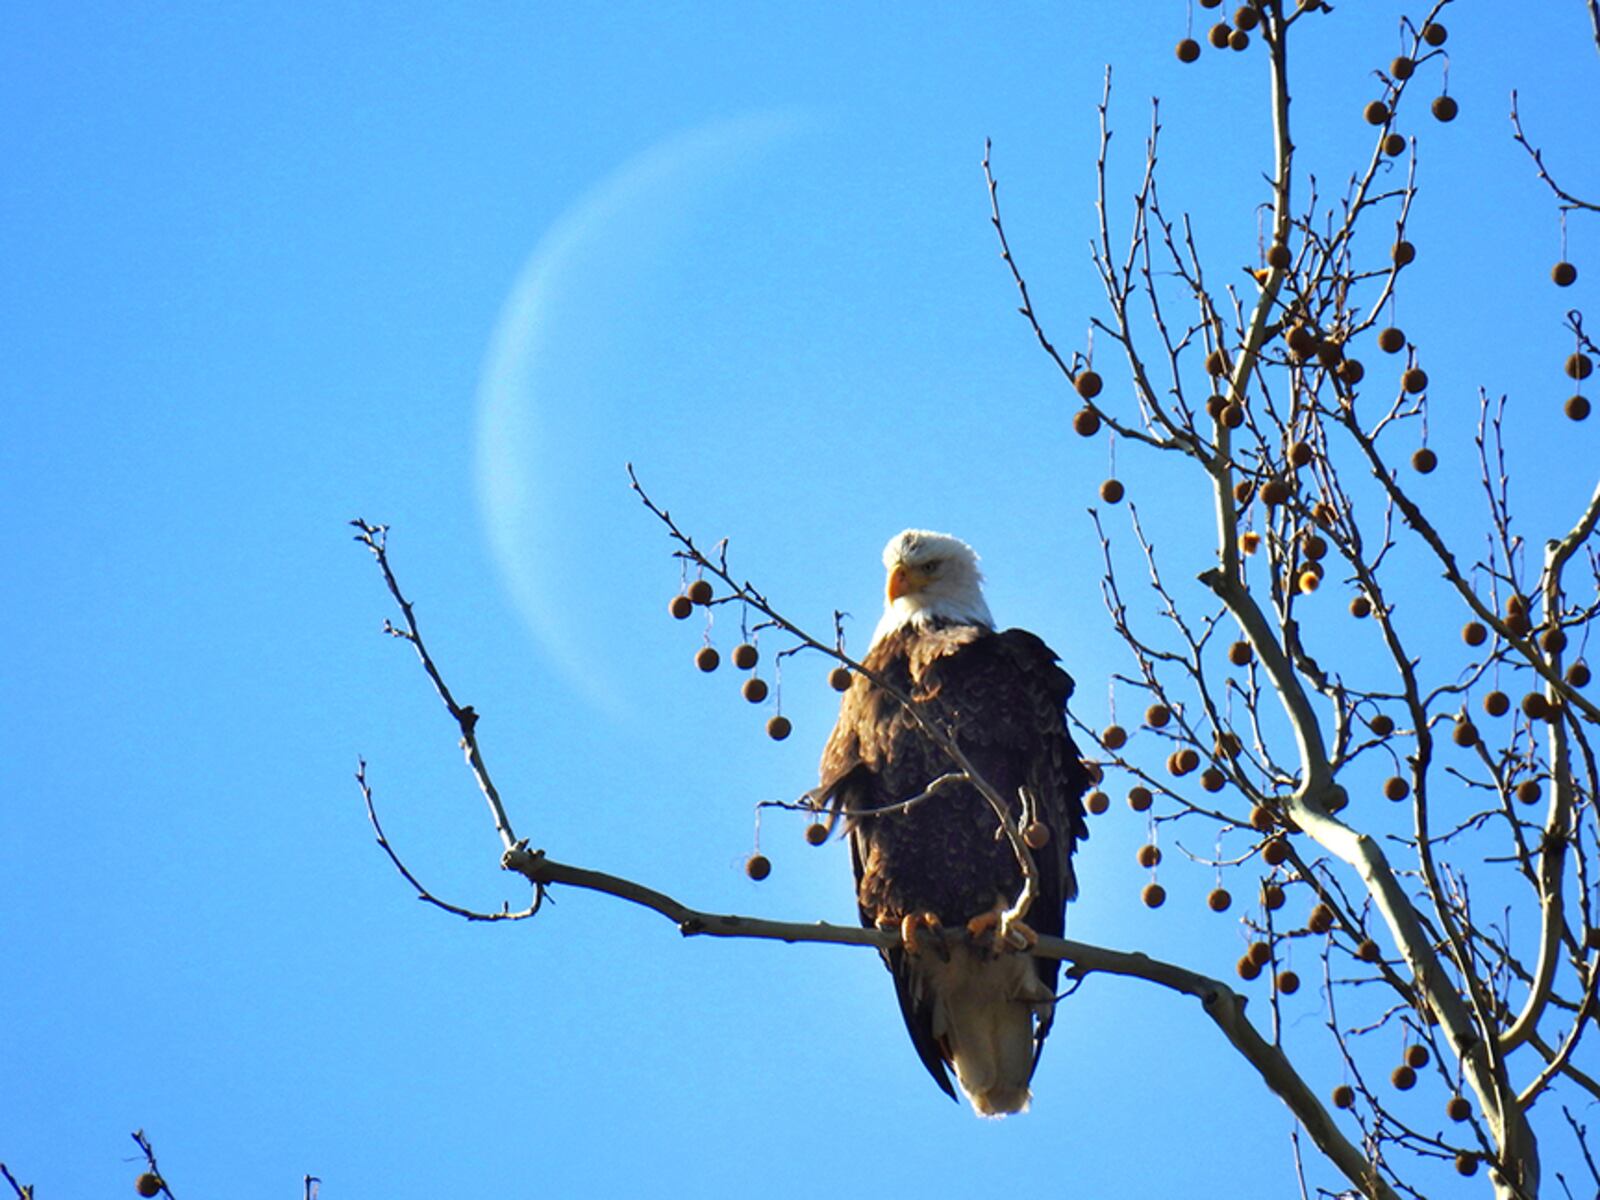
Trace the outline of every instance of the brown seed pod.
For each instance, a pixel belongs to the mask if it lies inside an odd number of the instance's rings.
[[[1213,394],[1208,397],[1205,405],[1207,414],[1215,419],[1220,419],[1228,403],[1227,399],[1219,394]]]
[[[1237,403],[1229,402],[1223,408],[1220,415],[1220,421],[1228,429],[1237,429],[1243,424],[1245,415],[1243,407]]]
[[[1567,636],[1564,630],[1557,628],[1548,628],[1540,635],[1540,643],[1542,648],[1551,654],[1556,654],[1565,649],[1567,645]]]
[[[1274,883],[1268,883],[1261,889],[1261,902],[1267,910],[1274,911],[1282,907],[1285,901],[1285,897],[1282,887]]]
[[[1164,903],[1166,896],[1165,889],[1158,883],[1151,882],[1143,887],[1141,897],[1146,906],[1153,909],[1159,907]]]
[[[1441,122],[1447,123],[1453,121],[1458,114],[1459,107],[1455,99],[1447,95],[1442,95],[1432,100],[1431,111],[1435,118]]]
[[[1397,80],[1405,80],[1411,77],[1415,68],[1414,60],[1406,56],[1397,56],[1390,64],[1389,73]]]
[[[1174,759],[1175,774],[1185,775],[1195,770],[1199,764],[1199,753],[1192,747],[1185,747],[1175,752]]]
[[[1496,690],[1485,695],[1482,702],[1483,709],[1490,717],[1499,717],[1504,715],[1509,711],[1510,705],[1509,697],[1503,692]]]
[[[1191,38],[1184,38],[1178,42],[1175,48],[1176,57],[1183,63],[1191,63],[1197,60],[1201,52],[1201,48],[1198,42]]]
[[[1334,923],[1334,912],[1326,903],[1318,903],[1311,911],[1308,917],[1307,927],[1313,934],[1325,934],[1330,931]]]
[[[1359,619],[1364,619],[1372,613],[1372,604],[1369,598],[1363,594],[1358,594],[1350,600],[1349,610],[1351,615]]]
[[[1246,955],[1240,957],[1236,965],[1236,971],[1240,978],[1246,981],[1252,981],[1259,977],[1262,968]]]
[[[1588,356],[1580,352],[1575,352],[1568,357],[1563,368],[1567,376],[1575,380],[1583,380],[1588,378],[1592,372],[1593,365]]]
[[[1148,843],[1139,847],[1136,856],[1138,864],[1143,868],[1150,869],[1158,866],[1163,856],[1158,846]]]
[[[852,681],[852,675],[849,669],[841,665],[833,668],[829,673],[828,680],[830,687],[837,692],[844,692],[850,688]]]
[[[709,673],[715,671],[720,664],[720,655],[714,647],[704,645],[695,655],[695,665],[703,672]]]
[[[1212,890],[1207,897],[1208,908],[1212,911],[1219,913],[1227,911],[1231,907],[1232,899],[1231,894],[1224,888],[1219,887]]]
[[[1327,543],[1322,537],[1313,534],[1304,538],[1302,550],[1306,558],[1312,561],[1318,561],[1325,557],[1328,548]]]
[[[1233,23],[1237,29],[1249,31],[1255,28],[1259,20],[1259,14],[1256,8],[1250,4],[1243,4],[1234,12]]]
[[[1404,153],[1407,143],[1404,136],[1396,132],[1391,132],[1384,137],[1381,144],[1382,152],[1391,157],[1396,157]]]
[[[1436,22],[1431,22],[1424,26],[1421,35],[1424,42],[1432,47],[1438,47],[1444,44],[1448,36],[1448,32],[1445,26]]]
[[[1319,361],[1324,367],[1331,369],[1337,367],[1343,356],[1342,344],[1336,341],[1326,340],[1317,343],[1316,354]]]
[[[1390,111],[1387,105],[1379,100],[1373,100],[1366,105],[1363,114],[1367,123],[1375,126],[1384,124],[1390,118]]]
[[[1571,664],[1566,673],[1566,682],[1575,687],[1581,688],[1587,686],[1591,679],[1590,669],[1582,659]]]
[[[685,593],[692,603],[703,605],[709,604],[713,597],[713,589],[710,581],[701,578],[693,581],[689,584]]]
[[[1393,719],[1386,714],[1378,713],[1367,723],[1374,734],[1380,737],[1386,737],[1393,732],[1394,726]]]
[[[1088,778],[1091,785],[1099,785],[1103,779],[1103,770],[1099,763],[1085,759],[1080,759],[1080,764]]]
[[[1520,782],[1514,792],[1519,802],[1530,805],[1539,802],[1542,796],[1542,789],[1540,784],[1535,780],[1530,779]]]
[[[1141,785],[1135,785],[1128,791],[1127,800],[1130,809],[1136,812],[1145,812],[1152,806],[1153,796],[1149,789]]]
[[[1359,360],[1347,358],[1341,362],[1337,373],[1339,378],[1348,386],[1353,387],[1360,383],[1364,377],[1364,366]]]
[[[1507,616],[1525,615],[1529,606],[1526,598],[1517,593],[1512,593],[1507,596],[1505,603],[1505,612]]]
[[[1214,377],[1221,376],[1227,373],[1227,363],[1226,354],[1219,348],[1211,351],[1206,358],[1205,365],[1207,373]]]
[[[1245,957],[1258,967],[1263,967],[1269,964],[1272,960],[1273,955],[1271,946],[1267,942],[1255,941],[1248,945]]]
[[[1589,400],[1581,395],[1574,395],[1567,400],[1564,405],[1564,413],[1575,422],[1584,420],[1590,415],[1591,407]]]
[[[1098,816],[1103,814],[1109,809],[1109,799],[1105,792],[1097,790],[1089,794],[1085,799],[1085,807],[1090,814]]]
[[[685,619],[692,613],[694,605],[688,596],[681,593],[672,597],[669,603],[669,612],[672,617],[680,620]]]
[[[1404,1055],[1404,1062],[1413,1068],[1419,1070],[1425,1067],[1430,1060],[1430,1053],[1426,1046],[1419,1043],[1414,1043],[1406,1048]]]
[[[1416,1076],[1414,1069],[1403,1064],[1393,1070],[1390,1077],[1394,1087],[1399,1090],[1408,1090],[1415,1086]]]
[[[1103,381],[1099,374],[1091,369],[1087,369],[1079,373],[1074,382],[1075,391],[1084,399],[1092,399],[1102,391]]]
[[[1415,260],[1416,254],[1415,246],[1408,241],[1402,239],[1394,244],[1391,250],[1391,257],[1396,266],[1402,267],[1408,265]]]
[[[750,879],[757,881],[763,880],[769,876],[771,871],[771,863],[767,857],[757,852],[749,856],[745,863],[745,872]]]
[[[1379,332],[1377,339],[1380,349],[1387,353],[1397,353],[1405,347],[1406,339],[1403,331],[1396,327],[1390,326]]]
[[[792,724],[785,716],[778,714],[769,719],[766,728],[769,737],[774,740],[779,741],[786,739],[792,731]]]
[[[1476,647],[1482,645],[1487,640],[1488,632],[1486,626],[1476,621],[1470,621],[1463,626],[1461,633],[1462,639],[1467,645]]]
[[[1100,741],[1106,749],[1113,751],[1119,750],[1126,744],[1128,735],[1125,729],[1119,725],[1113,724],[1108,726],[1101,732]]]
[[[1303,324],[1297,324],[1291,327],[1285,338],[1286,344],[1293,353],[1302,358],[1307,357],[1314,352],[1317,342],[1316,336],[1312,330]]]
[[[1333,1089],[1331,1095],[1332,1102],[1336,1108],[1348,1110],[1353,1107],[1355,1100],[1355,1092],[1349,1084],[1340,1084]]]
[[[1266,257],[1269,266],[1278,269],[1286,269],[1291,266],[1293,259],[1291,250],[1284,243],[1273,243],[1269,249]]]
[[[1221,758],[1235,759],[1242,750],[1242,742],[1238,735],[1231,731],[1221,731],[1214,740],[1214,756]]]
[[[1249,643],[1241,640],[1231,644],[1228,651],[1228,658],[1233,665],[1240,666],[1248,665],[1253,656],[1253,651]]]
[[[1154,728],[1161,728],[1168,724],[1171,716],[1170,709],[1163,704],[1157,703],[1148,707],[1145,714],[1145,722],[1147,726]]]
[[[1471,1114],[1471,1105],[1462,1095],[1454,1094],[1448,1100],[1446,1106],[1446,1114],[1453,1122],[1465,1122]]]
[[[1382,960],[1381,950],[1374,940],[1368,938],[1361,940],[1356,949],[1356,957],[1362,961],[1372,963],[1376,963]]]
[[[1528,717],[1536,720],[1547,718],[1550,714],[1550,705],[1545,695],[1537,691],[1527,693],[1522,699],[1520,705],[1522,712]]]
[[[1315,454],[1311,445],[1304,441],[1294,441],[1287,449],[1287,461],[1296,468],[1302,468],[1308,465],[1314,460]]]
[[[1470,748],[1477,745],[1479,739],[1478,732],[1473,724],[1467,720],[1458,720],[1455,724],[1452,731],[1452,739],[1456,745],[1466,748]]]
[[[1287,842],[1282,836],[1270,838],[1264,845],[1262,851],[1263,860],[1274,867],[1286,861],[1289,855],[1289,850]]]
[[[1298,587],[1300,592],[1309,594],[1317,590],[1320,585],[1321,579],[1320,572],[1308,569],[1302,572],[1298,578]]]
[[[1479,1156],[1471,1151],[1460,1151],[1455,1156],[1454,1161],[1455,1169],[1459,1175],[1469,1177],[1476,1174],[1479,1166]]]
[[[1226,777],[1222,771],[1215,767],[1208,767],[1202,773],[1200,779],[1202,788],[1209,793],[1215,793],[1221,791],[1226,784]]]
[[[1410,793],[1410,783],[1400,776],[1392,776],[1386,780],[1383,786],[1383,793],[1388,800],[1397,802],[1406,799]]]
[[[1240,542],[1240,548],[1246,555],[1253,555],[1258,551],[1261,543],[1261,537],[1259,533],[1252,531],[1248,531],[1241,535]]]
[[[1517,637],[1526,637],[1531,631],[1531,624],[1524,610],[1513,613],[1509,613],[1503,618],[1507,629],[1511,634]]]
[[[162,1191],[165,1186],[164,1182],[157,1174],[146,1172],[139,1175],[135,1182],[136,1193],[143,1197],[155,1197]]]
[[[1235,29],[1229,36],[1228,46],[1235,51],[1242,51],[1248,48],[1250,41],[1250,36],[1245,30]]]
[[[1261,805],[1254,805],[1251,810],[1250,821],[1251,827],[1258,832],[1269,832],[1274,826],[1277,820],[1269,809]]]
[[[1555,264],[1551,271],[1552,281],[1559,287],[1570,287],[1577,279],[1577,270],[1573,263],[1562,261]]]
[[[1410,394],[1417,394],[1425,391],[1428,385],[1428,377],[1426,372],[1419,367],[1413,367],[1408,369],[1402,374],[1401,381],[1403,389]]]
[[[1267,481],[1261,488],[1261,497],[1264,503],[1270,507],[1279,505],[1287,501],[1290,496],[1290,487],[1283,479],[1274,478]]]
[[[747,670],[753,668],[759,660],[759,653],[756,647],[749,643],[741,643],[732,650],[730,657],[731,661],[735,667],[741,670]]]
[[[1411,460],[1413,468],[1420,474],[1428,474],[1435,470],[1438,464],[1437,456],[1433,450],[1427,447],[1423,447],[1415,451]]]
[[[1235,483],[1233,490],[1233,497],[1241,506],[1248,504],[1254,493],[1254,484],[1248,480],[1240,480]]]
[[[1118,479],[1110,478],[1100,484],[1099,493],[1102,500],[1109,504],[1117,504],[1124,498],[1125,492],[1124,486]]]
[[[1099,416],[1093,409],[1086,407],[1076,413],[1072,422],[1074,430],[1082,437],[1091,437],[1098,433],[1101,426],[1101,420]]]
[[[1030,850],[1040,850],[1050,842],[1051,832],[1047,825],[1039,821],[1032,821],[1022,830],[1023,841]]]
[[[820,846],[827,840],[829,833],[828,826],[820,822],[814,822],[807,825],[805,832],[805,838],[808,844],[815,846]]]
[[[765,681],[757,677],[750,677],[743,685],[741,691],[745,699],[751,703],[762,703],[768,696],[768,686]]]
[[[1214,48],[1223,49],[1229,47],[1232,30],[1226,22],[1219,22],[1210,28],[1207,35],[1207,39]]]
[[[1287,969],[1278,973],[1275,980],[1276,989],[1280,994],[1287,995],[1295,994],[1300,986],[1300,980],[1296,972]]]

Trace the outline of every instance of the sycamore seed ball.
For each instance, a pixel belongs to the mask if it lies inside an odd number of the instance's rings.
[[[1520,706],[1523,713],[1528,717],[1536,720],[1548,717],[1551,710],[1548,700],[1544,694],[1539,692],[1529,692],[1523,698]]]
[[[1412,456],[1412,466],[1419,474],[1429,474],[1436,469],[1438,462],[1437,456],[1433,450],[1427,447],[1421,447]]]
[[[1102,482],[1099,489],[1099,494],[1102,500],[1109,504],[1119,503],[1125,495],[1124,485],[1118,480],[1113,477]]]
[[[1262,968],[1247,955],[1241,956],[1236,965],[1236,971],[1240,978],[1247,981],[1251,981],[1259,977]]]
[[[716,670],[720,664],[720,656],[714,647],[704,646],[695,654],[695,665],[703,672],[711,672]]]
[[[1348,358],[1339,364],[1338,376],[1346,385],[1353,387],[1361,382],[1364,377],[1364,366],[1359,360]]]
[[[1404,136],[1396,132],[1391,132],[1385,136],[1382,142],[1383,153],[1391,157],[1396,157],[1404,153],[1407,144]]]
[[[1353,1088],[1347,1084],[1336,1085],[1332,1092],[1332,1101],[1336,1108],[1343,1109],[1349,1109],[1353,1107],[1355,1100],[1355,1094]]]
[[[1387,353],[1397,353],[1404,348],[1406,341],[1403,331],[1396,327],[1390,326],[1382,330],[1377,336],[1377,341],[1380,349]]]
[[[1166,896],[1165,889],[1158,883],[1151,882],[1142,889],[1141,898],[1146,906],[1153,909],[1159,907],[1164,903]]]
[[[1113,751],[1121,749],[1127,742],[1127,734],[1125,729],[1119,725],[1113,724],[1106,727],[1101,736],[1102,745],[1106,748]]]
[[[1029,823],[1023,831],[1023,840],[1030,850],[1040,850],[1049,843],[1051,834],[1047,825],[1039,821],[1034,821]]]
[[[1419,367],[1411,367],[1402,374],[1401,382],[1404,391],[1410,394],[1417,394],[1425,391],[1428,385],[1428,377],[1426,372]]]
[[[1364,595],[1357,595],[1350,600],[1349,610],[1352,616],[1361,619],[1368,617],[1372,611],[1372,605],[1370,599]]]
[[[1252,555],[1258,551],[1261,543],[1261,537],[1259,533],[1252,531],[1248,531],[1241,535],[1240,546],[1244,553]]]
[[[1102,378],[1094,370],[1084,370],[1079,374],[1074,382],[1075,391],[1085,400],[1092,399],[1101,392],[1103,385]]]
[[[1407,1047],[1404,1056],[1405,1063],[1415,1069],[1421,1069],[1427,1065],[1430,1060],[1430,1054],[1426,1046],[1419,1043]]]
[[[1530,779],[1519,783],[1515,792],[1517,799],[1522,803],[1531,805],[1538,802],[1542,796],[1542,788],[1538,782]]]
[[[1301,573],[1298,580],[1299,589],[1302,593],[1309,594],[1317,590],[1320,585],[1321,579],[1320,574],[1314,571],[1308,570]]]
[[[1162,728],[1170,721],[1171,712],[1165,705],[1157,703],[1148,707],[1145,714],[1145,723],[1152,728]]]
[[[1224,49],[1229,46],[1232,29],[1225,23],[1217,23],[1208,32],[1208,40],[1213,47],[1219,49]]]
[[[1228,653],[1229,662],[1237,666],[1243,666],[1248,664],[1254,655],[1249,643],[1241,640],[1231,644]]]
[[[712,584],[703,578],[692,581],[688,586],[686,594],[693,603],[703,605],[709,604],[713,596]]]
[[[1159,865],[1162,856],[1159,847],[1153,844],[1145,844],[1138,849],[1136,857],[1140,866],[1147,869],[1153,868]]]
[[[1226,778],[1221,770],[1213,766],[1207,768],[1202,772],[1200,781],[1203,789],[1209,793],[1215,793],[1221,791],[1226,783]]]
[[[1587,686],[1591,679],[1591,673],[1585,661],[1577,660],[1569,667],[1566,674],[1566,681],[1573,686],[1580,688]]]
[[[763,880],[769,876],[771,871],[771,863],[767,857],[759,853],[754,853],[748,857],[745,863],[745,872],[750,879],[757,881]]]
[[[159,1176],[146,1171],[138,1176],[135,1183],[136,1192],[143,1197],[153,1197],[158,1195],[164,1186],[164,1182]]]
[[[1590,414],[1591,406],[1589,400],[1581,395],[1574,395],[1565,402],[1564,411],[1569,418],[1575,421],[1585,420]]]
[[[1475,727],[1469,720],[1458,720],[1454,726],[1452,733],[1452,739],[1456,745],[1466,748],[1470,748],[1478,744],[1478,733]]]
[[[1487,640],[1488,632],[1486,626],[1476,621],[1470,621],[1463,626],[1461,635],[1463,640],[1467,645],[1476,647],[1482,645]]]
[[[1386,780],[1383,789],[1385,797],[1391,801],[1403,801],[1410,793],[1410,784],[1404,779],[1398,776],[1393,776]]]
[[[693,603],[687,595],[681,593],[672,597],[669,603],[669,612],[672,617],[681,620],[690,616],[693,610]]]
[[[1432,47],[1438,47],[1443,45],[1447,39],[1448,32],[1445,26],[1436,22],[1432,22],[1424,26],[1422,33],[1422,40]]]
[[[1577,270],[1573,263],[1565,261],[1560,261],[1552,268],[1551,275],[1552,280],[1557,286],[1564,287],[1571,286],[1577,279]]]
[[[1411,58],[1404,56],[1397,56],[1390,65],[1390,74],[1397,80],[1406,80],[1413,74],[1415,65]]]
[[[1262,904],[1266,909],[1274,911],[1282,907],[1285,901],[1283,889],[1275,883],[1268,883],[1262,889],[1261,896]]]
[[[1275,243],[1268,249],[1267,260],[1269,266],[1279,269],[1287,269],[1292,263],[1292,254],[1289,248],[1282,243]]]
[[[1219,913],[1225,912],[1230,908],[1232,901],[1231,895],[1226,889],[1218,887],[1212,890],[1207,897],[1207,903],[1210,910]]]
[[[1391,1074],[1391,1083],[1399,1090],[1409,1090],[1416,1084],[1416,1072],[1410,1067],[1403,1064],[1396,1067]]]
[[[1356,949],[1356,957],[1362,961],[1373,963],[1381,961],[1381,950],[1374,940],[1366,938],[1359,943]]]
[[[1250,45],[1250,35],[1242,29],[1235,29],[1229,36],[1229,46],[1236,51],[1243,51]]]
[[[1364,119],[1371,125],[1382,125],[1388,120],[1390,113],[1388,106],[1379,100],[1373,100],[1367,104],[1364,110]]]
[[[1462,1096],[1458,1094],[1451,1096],[1447,1102],[1446,1107],[1447,1116],[1454,1122],[1464,1122],[1471,1114],[1471,1104]]]
[[[1370,720],[1369,727],[1376,736],[1386,737],[1393,732],[1394,726],[1393,719],[1386,714],[1378,713]]]
[[[747,670],[755,666],[759,658],[759,653],[756,647],[749,643],[739,643],[731,653],[731,660],[736,669]]]
[[[1461,1151],[1456,1154],[1454,1161],[1455,1168],[1458,1174],[1469,1177],[1475,1175],[1478,1169],[1479,1160],[1477,1155],[1468,1151]]]
[[[1127,801],[1131,809],[1136,812],[1145,812],[1152,806],[1153,796],[1149,789],[1141,785],[1136,785],[1128,791]]]
[[[1324,934],[1330,931],[1334,923],[1334,914],[1331,908],[1325,903],[1319,903],[1311,911],[1308,917],[1307,926],[1312,933],[1319,934]]]
[[[1272,949],[1266,942],[1256,941],[1247,946],[1246,956],[1250,961],[1259,967],[1265,967],[1272,959]]]
[[[805,836],[807,843],[813,846],[820,846],[828,839],[828,829],[825,824],[818,822],[813,822],[806,827]]]
[[[1259,12],[1250,4],[1243,4],[1235,12],[1233,18],[1233,24],[1239,29],[1248,31],[1254,29],[1259,21]]]
[[[1447,123],[1454,120],[1460,110],[1455,99],[1447,95],[1441,95],[1432,102],[1431,110],[1435,118],[1441,122]]]
[[[1178,59],[1185,63],[1191,63],[1197,60],[1200,55],[1201,49],[1199,43],[1191,38],[1185,38],[1177,43],[1175,52]]]
[[[741,690],[745,699],[751,703],[762,703],[768,696],[768,686],[765,681],[756,676],[745,681]]]
[[[1492,691],[1486,694],[1482,702],[1485,712],[1492,717],[1499,717],[1504,715],[1509,711],[1510,703],[1509,698],[1503,691]]]
[[[1580,352],[1575,352],[1567,358],[1564,368],[1566,374],[1572,379],[1581,380],[1588,378],[1592,371],[1592,361],[1584,354]]]
[[[1094,791],[1085,800],[1085,807],[1091,815],[1101,816],[1109,809],[1109,797],[1102,791]]]
[[[828,681],[833,690],[840,692],[847,691],[851,685],[852,677],[849,669],[841,665],[833,668],[829,673]]]
[[[1101,426],[1101,421],[1099,416],[1093,409],[1085,407],[1077,412],[1073,419],[1073,429],[1082,437],[1091,437],[1098,433]]]
[[[1293,994],[1299,990],[1300,980],[1296,972],[1292,970],[1284,970],[1277,974],[1275,982],[1277,990],[1282,994],[1287,995]]]
[[[772,717],[767,723],[766,729],[769,737],[776,741],[781,741],[788,737],[792,730],[792,723],[784,716],[779,714]]]
[[[1259,804],[1252,807],[1250,818],[1251,827],[1258,832],[1267,832],[1271,830],[1275,822],[1272,812],[1267,808]]]

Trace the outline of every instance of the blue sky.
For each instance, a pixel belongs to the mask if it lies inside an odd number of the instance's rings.
[[[1044,635],[1078,679],[1085,717],[1103,723],[1109,674],[1126,667],[1099,605],[1097,547],[1085,511],[1108,468],[1105,443],[1073,436],[1068,399],[1020,317],[989,226],[979,157],[991,136],[1012,241],[1058,343],[1077,347],[1099,303],[1090,266],[1095,112],[1105,63],[1115,65],[1112,213],[1135,186],[1151,95],[1162,97],[1166,202],[1192,211],[1213,272],[1253,266],[1268,147],[1260,48],[1178,64],[1185,9],[1168,3],[1082,6],[666,4],[444,5],[48,5],[10,11],[0,43],[0,314],[6,627],[0,885],[9,984],[0,995],[0,1157],[45,1197],[110,1194],[132,1182],[130,1130],[149,1132],[179,1196],[289,1197],[312,1172],[328,1197],[551,1194],[870,1195],[1046,1188],[1089,1195],[1290,1194],[1289,1118],[1187,1001],[1094,979],[1063,1009],[1026,1118],[988,1125],[944,1100],[921,1072],[874,956],[838,948],[682,941],[659,917],[566,891],[532,923],[471,927],[417,904],[374,847],[351,775],[363,754],[393,841],[434,889],[468,905],[520,904],[447,720],[404,647],[379,633],[390,604],[347,519],[391,522],[393,558],[457,697],[478,707],[484,748],[520,833],[561,859],[640,878],[701,907],[796,919],[853,920],[846,850],[805,846],[798,823],[767,819],[768,882],[745,880],[753,803],[807,789],[836,704],[819,662],[791,661],[782,699],[796,734],[774,745],[727,670],[705,678],[689,662],[700,634],[664,612],[679,577],[663,534],[628,493],[624,463],[699,537],[731,537],[735,567],[814,630],[843,608],[861,650],[879,606],[882,542],[906,525],[952,529],[983,554],[996,616]],[[1560,245],[1552,206],[1507,135],[1507,92],[1520,86],[1529,129],[1576,172],[1593,137],[1594,51],[1576,1],[1538,22],[1451,10],[1453,126],[1413,116],[1423,149],[1413,282],[1399,308],[1442,394],[1431,437],[1445,460],[1468,453],[1478,385],[1513,394],[1531,537],[1556,529],[1594,480],[1588,428],[1559,421],[1562,312],[1592,284],[1593,225],[1574,223],[1569,254],[1585,274],[1571,295],[1546,282]],[[1235,921],[1203,912],[1208,871],[1174,869],[1161,913],[1138,906],[1140,823],[1117,807],[1084,847],[1070,934],[1226,974],[1242,944]],[[1370,72],[1399,50],[1395,6],[1340,4],[1296,60],[1298,139],[1326,192],[1368,154]],[[1185,586],[1208,553],[1201,483],[1124,449],[1117,462]],[[1443,470],[1425,486],[1452,526],[1477,495]],[[1311,1043],[1323,1017],[1310,988],[1285,1018]],[[1318,1090],[1338,1081],[1337,1066],[1311,1055]]]

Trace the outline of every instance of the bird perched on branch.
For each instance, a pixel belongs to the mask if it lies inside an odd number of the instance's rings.
[[[887,543],[887,603],[863,666],[886,687],[858,673],[843,698],[839,719],[823,754],[819,795],[843,815],[849,835],[862,924],[899,929],[903,944],[884,953],[914,1046],[933,1079],[954,1099],[949,1067],[977,1113],[990,1117],[1023,1111],[1030,1101],[1030,1081],[1054,1016],[1058,961],[1028,954],[1037,933],[1060,935],[1066,903],[1077,891],[1071,860],[1077,841],[1087,836],[1082,801],[1089,775],[1065,726],[1064,707],[1074,684],[1039,637],[1018,629],[997,632],[982,592],[977,556],[966,543],[944,534],[908,529]],[[939,930],[962,925],[967,933],[947,940]]]

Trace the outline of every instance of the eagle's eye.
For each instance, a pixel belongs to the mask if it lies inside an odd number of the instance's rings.
[[[931,575],[937,574],[942,564],[942,560],[933,560],[923,565],[922,569],[926,574]]]

